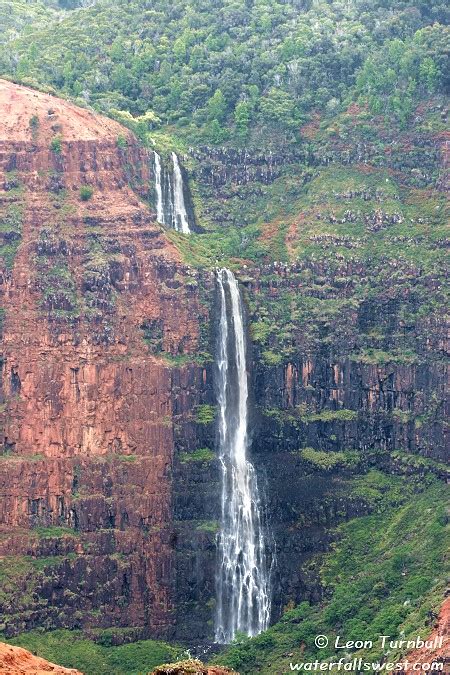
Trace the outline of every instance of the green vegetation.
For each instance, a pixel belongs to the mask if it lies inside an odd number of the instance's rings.
[[[217,533],[220,528],[220,524],[216,521],[201,521],[203,522],[199,522],[196,526],[196,530],[198,531],[205,532],[213,534]]]
[[[195,420],[198,424],[205,425],[209,424],[213,422],[216,416],[216,407],[212,405],[204,404],[197,406],[195,410]]]
[[[367,101],[372,112],[376,114],[382,113],[397,119],[404,125],[410,117],[419,96],[425,96],[444,86],[445,72],[439,69],[445,63],[439,46],[442,40],[450,36],[449,30],[437,24],[418,31],[414,35],[403,40],[395,39],[388,42],[385,49],[369,56],[357,77],[357,89],[363,101]]]
[[[289,668],[289,662],[301,662],[317,659],[324,661],[341,656],[332,647],[336,634],[345,635],[345,639],[374,639],[374,649],[354,652],[351,657],[360,656],[375,660],[383,656],[376,638],[383,633],[398,636],[404,631],[406,639],[428,634],[431,630],[429,612],[439,607],[443,598],[446,574],[444,560],[446,545],[445,486],[433,482],[422,494],[415,494],[411,485],[401,478],[384,476],[378,472],[372,472],[358,481],[363,495],[365,488],[377,496],[376,512],[371,515],[354,519],[338,528],[338,537],[332,551],[325,556],[321,572],[322,582],[331,598],[316,607],[303,603],[285,613],[280,621],[260,636],[230,647],[218,660],[244,674],[258,672],[268,675],[274,672],[286,672]],[[314,644],[314,637],[325,633],[330,639],[330,646],[318,651]],[[393,661],[397,655],[391,654]]]
[[[149,671],[162,662],[176,659],[179,654],[180,650],[163,642],[150,640],[141,641],[117,646],[107,646],[92,641],[86,638],[81,631],[70,631],[66,630],[48,631],[34,630],[7,641],[13,644],[29,649],[33,653],[50,661],[69,668],[77,668],[87,675],[138,675]],[[104,639],[100,634],[98,640],[107,643],[112,631],[104,631]],[[117,634],[121,631],[116,629]]]
[[[12,269],[14,261],[22,236],[22,227],[23,209],[21,204],[17,203],[13,204],[0,211],[0,258],[7,269]],[[13,189],[16,193],[20,192],[20,184],[15,176],[9,175],[9,181],[15,186]]]
[[[432,189],[423,190],[403,184],[410,172],[404,158],[400,161],[404,172],[393,177],[392,172],[373,164],[386,162],[384,150],[381,157],[373,157],[365,172],[338,163],[321,170],[288,201],[294,213],[288,217],[294,224],[290,229],[290,253],[293,265],[289,271],[289,283],[280,280],[274,270],[257,294],[248,293],[252,337],[256,344],[256,354],[265,365],[274,367],[292,362],[297,354],[322,353],[348,355],[352,360],[369,365],[407,365],[424,362],[424,355],[417,338],[424,335],[424,326],[435,321],[446,303],[444,271],[446,266],[443,245],[446,227],[445,207],[441,193]],[[270,228],[277,232],[277,222],[260,225],[259,241],[270,244]],[[350,149],[354,142],[349,135],[357,132],[350,125],[338,141]],[[428,293],[431,278],[439,279],[439,286],[433,294]],[[322,134],[329,128],[327,124],[315,142],[329,143]],[[373,124],[377,134],[383,135],[382,125]],[[403,330],[392,331],[393,324],[405,326]],[[370,315],[370,321],[361,320],[362,314]],[[329,146],[330,153],[335,151],[334,140]],[[313,261],[320,261],[321,273]],[[271,258],[267,250],[261,257]],[[429,172],[437,170],[433,164]],[[269,195],[274,184],[266,191]]]
[[[159,353],[162,351],[163,341],[163,328],[162,321],[156,319],[151,320],[147,320],[142,323],[140,327],[143,332],[143,338],[152,353]]]
[[[45,262],[40,262],[38,268],[40,275],[40,279],[43,286],[41,307],[48,312],[50,316],[57,318],[69,318],[76,317],[79,312],[78,301],[75,282],[71,270],[61,262],[50,266]]]
[[[38,590],[47,575],[47,571],[69,559],[76,554],[69,554],[65,556],[42,557],[38,558],[27,556],[4,556],[0,561],[0,603],[3,609],[2,614],[2,621],[7,625],[11,619],[16,622],[19,616],[23,618],[32,606],[34,611],[45,610],[48,601],[38,594]]]
[[[344,409],[338,410],[323,410],[319,413],[304,414],[300,416],[301,420],[307,423],[314,422],[352,421],[356,419],[358,415],[357,411]]]
[[[326,452],[307,447],[299,451],[302,458],[315,468],[327,471],[332,470],[339,467],[344,468],[346,467],[353,468],[358,464],[359,459],[357,451],[336,452],[332,451]]]
[[[62,148],[62,140],[60,136],[55,136],[51,141],[50,145],[50,149],[57,155],[61,154]]]
[[[157,352],[157,356],[162,359],[168,366],[173,367],[181,367],[185,365],[195,363],[199,365],[203,365],[208,356],[202,353],[186,354],[172,354],[168,352],[160,351]]]
[[[0,72],[37,85],[50,85],[82,102],[87,101],[126,122],[139,134],[157,125],[171,125],[193,140],[214,143],[253,141],[261,135],[255,129],[262,129],[265,138],[295,140],[301,122],[316,108],[331,116],[353,97],[368,102],[371,108],[403,123],[420,97],[443,90],[447,71],[444,45],[449,36],[444,25],[449,13],[444,1],[400,0],[349,3],[303,0],[222,3],[218,6],[211,0],[175,0],[169,13],[165,1],[157,0],[150,6],[142,0],[119,2],[105,0],[78,12],[55,16],[53,9],[40,13],[23,2],[9,2],[15,13],[13,28],[33,23],[33,40],[26,33],[7,32],[0,53]]]
[[[216,455],[211,449],[204,447],[206,448],[199,448],[192,452],[185,452],[180,455],[180,460],[182,463],[199,462],[209,462],[215,459]]]
[[[93,186],[84,185],[80,187],[79,195],[80,193],[80,198],[82,201],[86,201],[90,200],[92,196],[94,191],[92,187]]]
[[[39,128],[39,118],[37,115],[33,115],[30,119],[29,124],[30,127],[33,140],[36,140]]]
[[[189,265],[202,268],[214,268],[218,260],[233,268],[237,266],[233,260],[237,252],[245,259],[263,260],[267,255],[267,249],[257,238],[260,232],[259,227],[253,225],[245,228],[230,227],[219,231],[206,232],[202,234],[192,234],[187,236],[171,230],[166,234],[169,238],[178,248]]]
[[[305,404],[300,404],[294,408],[282,409],[278,408],[266,409],[262,411],[264,415],[272,419],[280,424],[290,424],[297,426],[300,424],[307,424],[320,422],[324,423],[339,422],[350,422],[355,421],[358,417],[358,412],[353,410],[345,409],[334,410],[324,409],[319,412],[314,412]]]
[[[67,527],[53,526],[48,527],[40,527],[34,528],[33,532],[37,534],[39,538],[56,537],[58,538],[66,536],[70,536],[74,537],[79,535],[72,529]]]
[[[419,359],[418,355],[414,354],[409,350],[396,353],[388,353],[383,351],[383,350],[371,348],[367,348],[359,354],[352,355],[352,359],[364,363],[370,364],[385,365],[391,363],[410,364],[417,363]]]
[[[6,450],[3,454],[0,455],[0,461],[7,460],[8,462],[13,461],[19,462],[23,461],[30,462],[36,462],[40,461],[44,459],[44,455],[39,453],[34,454],[22,455],[12,454],[10,450]],[[1,412],[4,412],[6,408],[6,401],[2,406]]]
[[[391,456],[394,463],[404,468],[408,468],[416,470],[422,470],[425,472],[431,472],[443,476],[449,475],[449,467],[442,462],[435,461],[435,460],[399,450],[392,452]]]
[[[158,673],[168,675],[172,673],[181,672],[186,675],[196,675],[199,673],[204,672],[205,666],[201,661],[197,659],[193,659],[189,658],[189,659],[184,660],[173,663],[169,663],[161,664],[158,669]]]

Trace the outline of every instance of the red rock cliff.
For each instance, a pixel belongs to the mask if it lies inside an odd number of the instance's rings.
[[[7,630],[21,630],[38,624],[52,626],[135,626],[153,634],[166,634],[172,624],[171,467],[173,448],[173,422],[172,369],[159,353],[184,354],[197,349],[199,307],[190,275],[138,192],[143,195],[151,180],[149,156],[122,126],[57,98],[0,80],[0,212],[3,261],[0,286],[4,313],[2,344],[3,447],[0,465],[0,554],[26,556],[10,575],[17,588],[17,600],[4,609]],[[181,405],[189,409],[186,368],[177,377]],[[146,329],[158,341],[158,350],[151,352],[143,339]],[[53,557],[51,567],[36,564],[41,555]],[[71,527],[68,533],[45,528]]]

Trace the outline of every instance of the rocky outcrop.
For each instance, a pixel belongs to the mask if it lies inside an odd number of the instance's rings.
[[[22,648],[3,643],[0,643],[0,669],[2,673],[9,673],[17,675],[24,675],[28,673],[35,675],[45,675],[48,673],[53,673],[53,675],[82,675],[79,670],[65,668],[56,665],[34,655]]]
[[[205,146],[190,149],[190,155],[200,162],[193,176],[199,181],[212,187],[220,192],[227,184],[245,185],[249,183],[259,183],[266,185],[272,182],[281,175],[286,165],[295,163],[306,162],[311,159],[306,150],[294,152],[284,149],[284,152],[269,151],[265,153],[256,153],[245,149],[239,150],[225,147],[217,148]]]
[[[402,662],[408,664],[401,675],[409,675],[421,670],[423,671],[448,672],[450,661],[449,631],[450,627],[450,598],[447,598],[442,607],[433,630],[431,634],[422,640],[433,645],[431,650],[428,645],[409,653],[403,658]],[[440,644],[442,641],[442,646],[434,647],[435,644]]]

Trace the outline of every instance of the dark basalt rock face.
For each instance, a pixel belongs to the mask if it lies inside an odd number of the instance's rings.
[[[372,512],[370,502],[350,488],[354,479],[372,469],[393,473],[410,473],[413,480],[421,481],[430,471],[441,478],[445,478],[444,404],[445,368],[441,358],[445,335],[444,325],[418,324],[411,340],[418,361],[369,363],[355,357],[355,344],[375,326],[383,327],[383,348],[390,354],[401,344],[402,326],[398,301],[389,297],[390,289],[396,283],[387,274],[384,284],[373,298],[358,304],[347,332],[304,344],[305,327],[299,326],[299,341],[293,353],[280,365],[265,364],[259,345],[253,344],[250,350],[252,455],[264,497],[276,560],[273,576],[273,620],[277,619],[286,605],[303,601],[318,602],[325,596],[319,578],[318,558],[328,550],[335,537],[334,529],[339,523]],[[208,522],[217,520],[219,512],[218,464],[213,460],[208,462],[179,462],[175,467],[177,537],[177,630],[183,639],[191,634],[201,640],[211,635],[212,609],[214,605],[214,527]],[[245,269],[246,296],[250,306],[263,295],[275,302],[281,290],[317,294],[323,298],[345,297],[352,292],[352,275],[372,274],[371,270],[344,264],[338,271],[327,270],[325,262],[310,263],[309,270],[314,278],[308,282],[298,280],[305,263],[290,265],[274,264],[254,272]],[[312,465],[301,453],[302,448],[312,448],[325,454],[350,450],[354,455],[354,463],[328,468]],[[201,382],[203,402],[214,403],[213,370],[205,369]],[[197,431],[196,447],[214,447],[214,424]],[[413,467],[405,458],[424,457],[431,465]],[[326,277],[328,284],[322,291],[314,282],[316,277]],[[436,293],[439,281],[431,278],[424,282]],[[178,439],[182,453],[186,451],[184,430]],[[201,531],[206,522],[212,529],[207,536]],[[257,309],[254,317],[249,309],[249,321],[258,319]]]
[[[194,176],[199,182],[207,184],[220,192],[227,183],[234,183],[238,185],[245,185],[251,183],[260,183],[264,185],[268,185],[281,175],[285,165],[296,163],[312,163],[313,158],[307,150],[288,151],[281,153],[272,152],[262,153],[257,153],[243,149],[239,150],[227,148],[215,148],[202,146],[197,148],[191,148],[190,153],[199,163],[197,168],[194,172]]]

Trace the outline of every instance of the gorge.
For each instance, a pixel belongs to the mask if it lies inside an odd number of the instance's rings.
[[[256,634],[269,625],[293,611],[293,626],[306,601],[317,612],[329,593],[316,562],[329,551],[345,522],[375,538],[385,530],[372,518],[405,518],[400,540],[432,510],[437,520],[430,530],[422,528],[425,559],[417,542],[405,578],[398,564],[399,608],[415,590],[403,591],[403,584],[435,569],[442,544],[440,482],[445,473],[441,414],[445,371],[439,357],[444,325],[425,311],[430,292],[438,299],[439,272],[420,273],[413,264],[399,269],[415,285],[397,284],[399,263],[388,263],[387,270],[376,261],[327,260],[240,266],[240,293],[235,275],[223,269],[217,273],[186,264],[142,197],[154,182],[147,151],[128,134],[126,151],[117,145],[117,136],[128,133],[116,123],[39,92],[3,81],[0,88],[1,116],[9,122],[1,130],[3,254],[12,256],[3,269],[3,446],[1,463],[1,570],[6,580],[1,600],[4,637],[22,642],[38,628],[74,630],[77,645],[108,634],[115,645],[158,637],[190,644],[231,640],[234,633]],[[254,649],[239,653],[239,670],[252,672],[245,659],[261,660],[257,635]],[[242,302],[245,306],[252,348],[246,356]],[[59,152],[50,149],[59,124],[64,134]],[[92,185],[93,195],[87,202],[79,197],[81,185]],[[344,564],[340,573],[350,593],[354,583]],[[374,363],[376,349],[392,354],[388,362]],[[186,239],[197,248],[205,235],[192,234]],[[28,124],[33,114],[40,118],[37,135]],[[416,358],[395,356],[400,348],[418,354]],[[374,334],[374,322],[383,327],[383,339]],[[257,494],[264,476],[264,504]],[[348,355],[354,343],[362,357]],[[413,317],[404,330],[406,308]],[[272,550],[277,551],[277,566],[271,565]],[[247,457],[251,429],[252,460]],[[273,641],[270,628],[261,635]],[[348,600],[351,614],[360,611]],[[359,564],[349,553],[352,569]],[[300,330],[289,324],[294,316]]]
[[[131,675],[197,668],[199,672],[272,675],[290,672],[290,663],[359,659],[384,662],[403,658],[414,638],[434,639],[449,629],[446,578],[448,447],[446,443],[448,184],[449,148],[447,78],[448,7],[440,0],[285,0],[150,0],[98,0],[94,3],[60,0],[6,0],[0,28],[0,638],[7,658],[42,659],[88,675]],[[448,644],[433,653],[433,661],[447,669]],[[387,656],[377,636],[390,635],[395,646]],[[216,666],[185,665],[191,655]],[[328,645],[317,647],[317,635],[328,637]],[[337,651],[336,636],[351,648]]]

